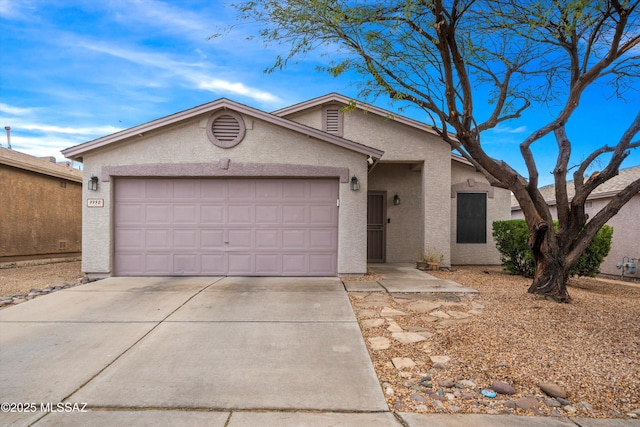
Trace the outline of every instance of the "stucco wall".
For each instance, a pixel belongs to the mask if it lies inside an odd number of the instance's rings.
[[[413,170],[411,164],[383,163],[377,165],[369,175],[369,189],[387,192],[387,203],[386,210],[389,221],[386,225],[386,262],[413,262],[420,259],[423,247],[422,207],[421,203],[422,199],[421,188],[422,175],[421,170]],[[399,196],[401,204],[397,206],[392,203],[395,195]]]
[[[452,160],[452,189],[450,193],[451,219],[451,241],[452,265],[484,265],[501,264],[500,255],[495,246],[495,242],[492,236],[492,225],[494,221],[510,219],[510,191],[498,188],[490,187],[486,178],[472,167]],[[457,192],[469,193],[480,192],[487,192],[487,211],[486,232],[487,242],[483,244],[476,243],[470,244],[460,244],[456,242],[457,224]]]
[[[443,264],[450,264],[450,220],[451,150],[449,145],[436,135],[424,131],[378,115],[358,110],[344,114],[343,137],[385,151],[381,161],[373,170],[370,176],[370,190],[388,190],[388,204],[399,188],[407,189],[411,186],[415,186],[412,194],[418,191],[413,200],[406,203],[418,203],[419,207],[411,209],[411,213],[392,220],[387,231],[387,262],[414,262],[421,253],[427,251],[443,255]],[[321,106],[302,112],[288,117],[293,120],[309,126],[322,129]],[[393,231],[402,230],[401,235],[405,235],[416,229],[420,230],[403,247],[399,238],[394,237]],[[404,171],[411,166],[405,163],[411,163],[414,167],[422,165],[421,171],[401,176],[394,176],[395,172]],[[398,169],[385,169],[381,172],[376,171],[380,167],[393,162],[398,163]],[[389,215],[394,213],[394,207],[390,206],[387,211]],[[419,248],[415,248],[415,239],[420,239]],[[391,182],[384,183],[385,178]]]
[[[24,257],[78,255],[81,250],[81,200],[82,183],[32,172],[26,170],[5,165],[0,165],[0,185],[1,189],[0,206],[0,260],[20,259]]]
[[[299,165],[340,167],[349,169],[349,176],[356,175],[361,181],[361,191],[351,191],[348,183],[340,183],[338,261],[338,274],[360,274],[366,272],[366,194],[367,190],[366,173],[366,156],[325,142],[316,140],[270,123],[244,116],[247,131],[243,141],[237,146],[227,149],[215,146],[208,140],[205,130],[209,114],[201,116],[99,149],[84,155],[84,171],[86,178],[95,175],[103,179],[97,192],[85,190],[83,198],[104,198],[105,208],[84,208],[83,271],[97,276],[110,274],[112,270],[112,181],[103,175],[102,166],[141,165],[145,164],[202,163],[217,163],[224,158],[230,159],[230,163],[292,164]],[[187,167],[184,176],[189,176]]]
[[[614,228],[613,233],[611,249],[609,254],[600,266],[601,273],[614,276],[620,276],[622,271],[616,268],[616,263],[622,263],[623,257],[640,258],[640,220],[638,219],[640,210],[640,195],[636,195],[624,206],[619,210],[618,214],[606,223]],[[592,217],[603,208],[610,199],[608,198],[589,200],[588,204],[585,208],[587,214]],[[524,218],[522,211],[518,209],[513,211],[511,217],[513,219],[520,219]],[[640,262],[636,261],[637,269],[634,275],[625,275],[631,277],[640,278]],[[550,210],[554,219],[557,219],[557,211],[555,206],[551,206]]]

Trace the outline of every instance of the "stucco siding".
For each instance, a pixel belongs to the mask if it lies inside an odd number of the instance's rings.
[[[488,265],[501,264],[500,255],[492,235],[492,225],[494,221],[510,219],[510,191],[489,186],[488,182],[482,174],[475,171],[473,167],[454,161],[452,165],[452,189],[450,193],[451,219],[451,232],[450,236],[452,257],[452,265]],[[487,192],[486,233],[486,243],[461,244],[457,242],[457,192]]]
[[[10,260],[28,257],[49,256],[78,255],[81,249],[81,200],[82,183],[26,170],[5,165],[0,165],[0,181],[2,189],[2,195],[0,199],[0,260]]]
[[[315,140],[279,126],[245,116],[246,134],[240,145],[226,149],[215,146],[208,140],[205,130],[208,114],[174,125],[163,128],[142,136],[136,137],[84,154],[84,166],[85,176],[95,175],[104,178],[102,166],[113,166],[159,164],[219,163],[221,159],[230,159],[230,164],[246,163],[324,166],[348,169],[348,176],[356,175],[361,181],[361,191],[351,191],[348,182],[340,183],[340,192],[338,258],[338,274],[354,273],[359,274],[366,272],[366,177],[367,165],[365,155],[322,141]],[[102,180],[98,191],[85,191],[83,197],[100,198],[105,200],[105,208],[84,208],[84,232],[87,237],[83,243],[83,271],[97,275],[110,275],[112,270],[112,190],[113,181]]]

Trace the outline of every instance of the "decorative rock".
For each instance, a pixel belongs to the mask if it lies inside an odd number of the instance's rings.
[[[446,379],[439,380],[438,383],[441,387],[447,388],[451,388],[455,386],[455,382],[450,378],[444,378]]]
[[[12,300],[13,304],[19,304],[27,301],[27,299],[23,298],[16,298]]]
[[[422,396],[418,394],[414,393],[410,395],[410,398],[419,403],[424,403],[428,400]]]
[[[433,368],[438,369],[446,369],[446,365],[445,365],[441,363],[434,363],[432,366]]]
[[[473,381],[467,380],[463,380],[459,383],[464,387],[475,388],[476,386],[476,385]]]
[[[362,326],[365,328],[373,328],[381,326],[384,324],[384,319],[376,318],[378,319],[366,319],[362,321]]]
[[[389,339],[385,337],[371,337],[373,338],[368,338],[368,340],[370,344],[372,350],[384,350],[389,348],[391,343]]]
[[[514,387],[513,387],[509,384],[503,381],[494,381],[492,384],[491,388],[498,393],[502,394],[511,395],[516,393],[516,391]]]
[[[561,407],[562,405],[555,399],[546,399],[545,402],[546,406],[555,408],[557,407]]]
[[[420,334],[412,332],[396,332],[392,333],[392,338],[401,343],[406,344],[410,344],[420,342],[426,340],[424,336]]]
[[[430,356],[430,361],[431,359],[432,363],[439,363],[445,365],[451,361],[449,360],[451,360],[449,356],[441,356],[435,355],[437,356]]]
[[[387,395],[393,395],[394,393],[394,391],[392,387],[388,386],[387,388],[386,386],[385,393]]]
[[[450,411],[455,413],[460,411],[462,409],[457,406],[453,405],[449,405],[449,409]]]
[[[563,388],[558,385],[554,383],[543,383],[539,385],[539,386],[542,391],[548,395],[552,397],[556,397],[565,398],[567,397],[567,392]]]
[[[388,331],[393,332],[403,332],[403,329],[394,321],[390,319],[387,319],[387,321],[389,325],[387,329]]]
[[[400,357],[396,358],[392,358],[392,362],[395,368],[399,370],[402,369],[406,368],[410,369],[416,366],[415,362],[412,359],[404,357]]]
[[[538,408],[539,404],[538,400],[535,397],[531,396],[527,396],[518,399],[517,398],[515,402],[517,406],[518,407],[525,410],[531,410],[535,408]]]
[[[577,405],[577,407],[587,412],[589,412],[593,410],[593,406],[589,403],[587,402],[579,402]]]
[[[427,406],[425,405],[417,405],[416,407],[416,411],[421,412],[427,412],[428,410]]]
[[[363,318],[368,318],[377,317],[377,312],[374,310],[367,309],[363,309],[358,311],[359,316]]]
[[[565,399],[558,397],[556,397],[556,399],[562,406],[566,406],[571,404],[571,402]]]
[[[481,316],[485,313],[481,310],[477,309],[473,309],[469,311],[468,312],[468,313],[476,316]]]
[[[407,313],[387,307],[384,307],[381,312],[381,316],[386,317],[402,316],[406,316],[408,314]]]
[[[441,303],[426,301],[416,301],[407,305],[407,308],[414,312],[421,313],[428,313],[439,308],[442,304]]]
[[[513,409],[515,409],[517,406],[515,402],[513,401],[505,401],[503,405],[508,408]]]
[[[476,398],[476,394],[472,392],[463,392],[461,395],[461,399],[464,400],[473,400]]]
[[[444,404],[438,400],[432,400],[431,404],[437,411],[441,411],[445,409],[444,406]]]
[[[406,405],[404,403],[400,402],[395,402],[393,406],[395,410],[402,410],[406,408]]]
[[[435,312],[431,312],[430,315],[441,319],[449,319],[452,317],[448,314],[442,311],[433,311]]]
[[[456,311],[448,311],[446,312],[451,318],[458,319],[466,319],[472,316],[468,313]]]
[[[570,405],[567,405],[563,407],[563,409],[564,411],[570,414],[576,413],[577,411],[574,407]]]

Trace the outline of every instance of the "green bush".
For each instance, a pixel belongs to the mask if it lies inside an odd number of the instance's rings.
[[[535,270],[535,262],[528,243],[529,239],[529,233],[525,220],[509,220],[507,221],[497,221],[493,223],[493,235],[497,248],[501,254],[501,258],[504,268],[510,273],[527,277],[533,277]],[[613,228],[606,225],[599,230],[591,243],[570,272],[571,275],[588,276],[595,277],[599,272],[599,267],[610,251]],[[554,227],[557,227],[557,221],[554,221]]]

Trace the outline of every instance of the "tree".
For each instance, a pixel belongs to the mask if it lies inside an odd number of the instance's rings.
[[[266,43],[286,44],[289,54],[277,57],[271,71],[284,68],[290,60],[329,45],[333,59],[321,70],[336,75],[354,71],[362,75],[360,95],[366,97],[386,96],[414,104],[427,112],[436,131],[488,178],[493,185],[511,190],[522,208],[530,235],[529,241],[536,263],[536,271],[529,292],[548,296],[562,303],[570,300],[566,287],[569,273],[600,228],[640,190],[640,179],[621,191],[600,211],[591,218],[585,213],[585,200],[596,188],[616,175],[623,161],[640,142],[634,139],[640,130],[640,111],[618,142],[603,145],[580,162],[571,159],[571,143],[566,127],[587,88],[599,83],[610,83],[618,96],[623,96],[640,74],[640,33],[639,0],[378,0],[256,0],[236,4],[240,20],[257,27],[259,35]],[[532,104],[558,102],[562,107],[550,121],[529,135],[519,146],[529,176],[523,176],[505,162],[488,155],[482,145],[482,133],[506,121],[518,119]],[[555,139],[559,153],[553,170],[559,226],[554,230],[552,215],[538,189],[539,172],[531,147],[551,134]],[[487,98],[493,109],[486,117],[479,117],[478,108]],[[571,199],[567,191],[567,176],[572,168],[575,194]],[[585,174],[598,159],[607,165],[587,178]]]

